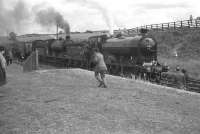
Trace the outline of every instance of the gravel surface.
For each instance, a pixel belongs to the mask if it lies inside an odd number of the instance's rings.
[[[108,84],[108,88],[97,88],[98,83],[95,80],[92,72],[79,69],[42,70],[28,73],[23,73],[20,66],[14,64],[8,67],[8,84],[0,88],[0,134],[84,134],[200,134],[200,95],[196,93],[192,93],[142,82],[107,75],[106,80]]]

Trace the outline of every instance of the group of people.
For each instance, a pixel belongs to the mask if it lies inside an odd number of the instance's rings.
[[[95,47],[92,51],[91,62],[93,63],[94,67],[93,66],[94,71],[94,75],[97,80],[99,83],[98,87],[107,88],[107,85],[105,81],[105,75],[107,72],[107,67],[105,63],[103,54],[99,52],[100,51],[96,48]],[[5,83],[6,85],[6,67],[8,63],[6,60],[5,55],[4,57],[5,53],[5,50],[0,48],[0,86],[4,85]],[[183,75],[187,74],[185,70],[182,70],[180,71],[180,69],[178,66],[176,69],[177,73],[178,72],[182,72]],[[11,62],[12,64],[12,61],[8,61]]]
[[[98,81],[99,83],[98,87],[101,87],[106,88],[107,86],[104,79],[105,79],[105,75],[107,71],[107,69],[106,64],[105,64],[103,55],[100,53],[98,49],[93,49],[92,60],[92,61],[94,65],[94,73],[95,77]],[[180,68],[178,65],[176,68],[176,72],[178,73],[175,73],[180,75],[176,75],[177,79],[177,83],[180,87],[181,88],[185,87],[186,83],[186,80],[188,77],[187,73],[185,69],[180,69]],[[156,64],[155,62],[154,64]]]
[[[176,80],[178,88],[182,89],[186,89],[187,87],[187,82],[186,82],[189,76],[188,75],[187,71],[185,69],[181,69],[178,65],[176,68]]]

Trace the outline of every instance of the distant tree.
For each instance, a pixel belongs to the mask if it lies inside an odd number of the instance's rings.
[[[88,30],[87,29],[85,33],[94,33],[92,31]]]
[[[189,19],[192,20],[193,20],[193,16],[191,14]]]
[[[11,40],[16,40],[16,35],[17,37],[16,33],[12,32],[11,33],[10,31],[9,36]]]

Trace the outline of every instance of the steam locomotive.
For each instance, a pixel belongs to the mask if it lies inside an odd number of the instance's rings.
[[[38,50],[40,59],[43,62],[56,62],[57,66],[59,64],[63,66],[70,67],[77,67],[91,69],[91,62],[90,58],[92,49],[97,48],[103,53],[105,59],[106,65],[107,63],[109,73],[117,75],[122,75],[132,77],[132,76],[139,77],[144,77],[144,75],[148,75],[149,79],[157,79],[157,78],[163,70],[163,67],[157,63],[157,44],[156,40],[152,37],[145,35],[138,35],[134,37],[128,37],[118,36],[114,38],[108,38],[107,35],[99,35],[95,36],[91,36],[86,39],[82,41],[71,40],[69,36],[66,37],[66,39],[39,41],[33,41],[33,50]]]

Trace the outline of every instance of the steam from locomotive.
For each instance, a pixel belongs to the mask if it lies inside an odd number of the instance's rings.
[[[0,0],[0,22],[1,20],[0,27],[0,34],[2,34],[4,35],[8,33],[8,32],[15,31],[19,31],[17,32],[23,31],[22,24],[25,20],[26,21],[29,16],[29,12],[27,7],[26,4],[22,1],[17,1],[17,3],[12,7],[14,8],[5,8],[6,2],[7,1]]]
[[[104,7],[97,2],[90,0],[65,0],[68,2],[73,2],[79,4],[84,5],[90,8],[98,10],[102,15],[102,17],[105,21],[107,26],[108,26],[110,34],[113,34],[113,28],[114,24],[112,16],[105,7]]]
[[[40,4],[31,6],[25,1],[22,0],[14,1],[11,6],[10,6],[8,1],[4,0],[0,0],[0,21],[1,19],[0,28],[0,34],[7,35],[9,34],[7,33],[14,32],[18,35],[33,32],[35,33],[39,31],[39,32],[46,33],[50,31],[52,32],[54,28],[52,28],[53,24],[54,26],[58,25],[58,27],[62,29],[67,33],[69,33],[70,29],[70,27],[68,21],[64,18],[62,14],[52,6],[47,7],[43,5]],[[66,0],[66,2],[85,6],[87,8],[98,11],[100,15],[101,15],[103,20],[109,29],[110,33],[113,34],[113,30],[114,26],[115,26],[113,17],[109,10],[99,3],[95,1],[89,0]],[[42,26],[40,28],[38,24]],[[8,6],[9,8],[6,7]]]
[[[69,24],[63,17],[59,12],[55,11],[55,9],[53,8],[49,8],[47,9],[39,10],[36,14],[36,21],[43,26],[50,26],[55,25],[56,27],[56,25],[60,28],[64,30],[66,34],[69,34],[70,32],[70,28]]]

